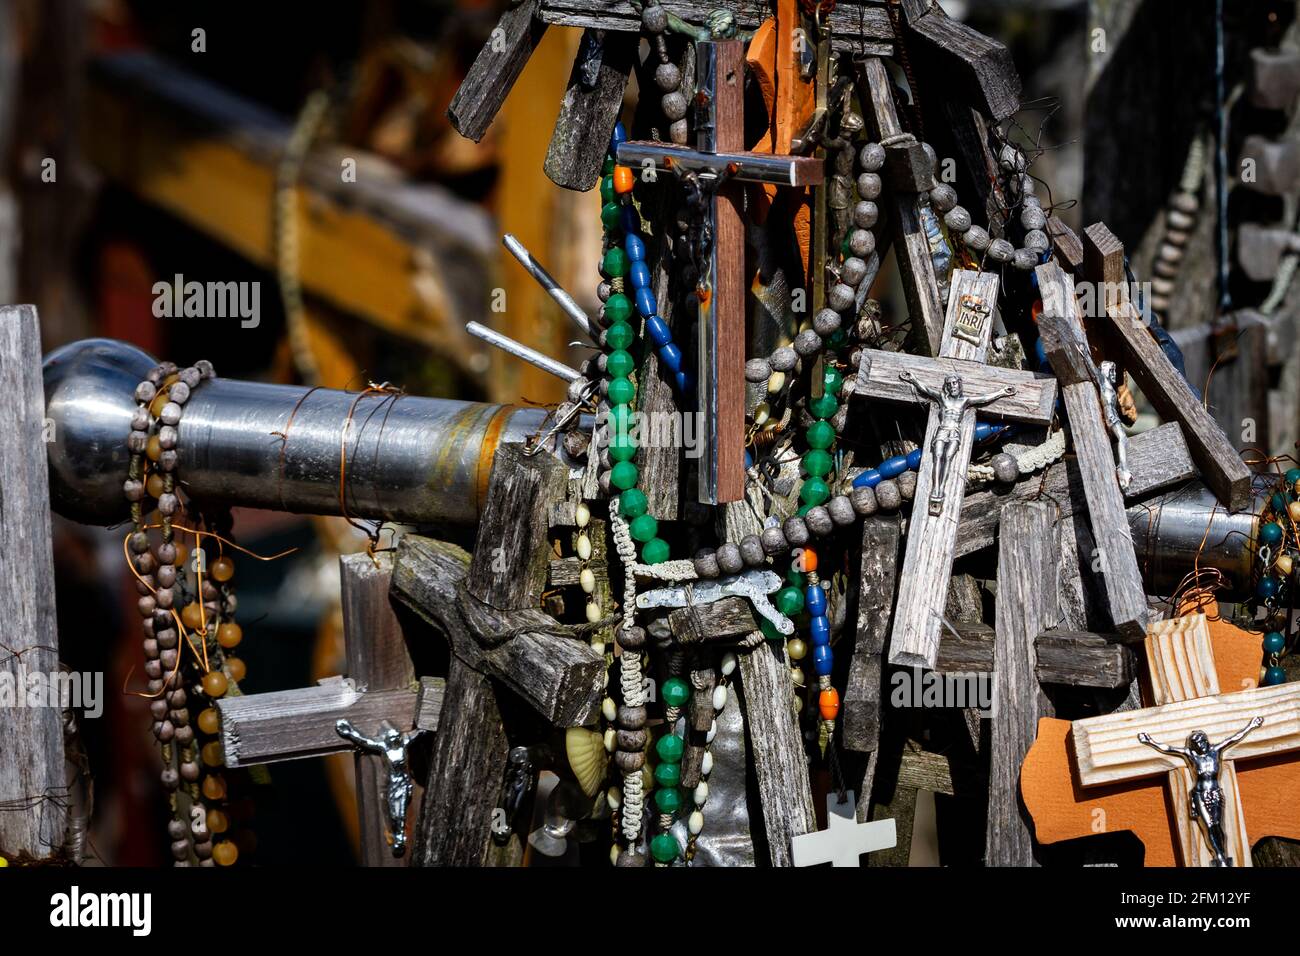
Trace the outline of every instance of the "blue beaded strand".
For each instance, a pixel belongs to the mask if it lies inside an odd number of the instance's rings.
[[[893,478],[906,471],[913,471],[919,468],[922,456],[922,450],[918,448],[904,456],[900,455],[886,460],[873,468],[867,468],[853,479],[852,486],[873,488],[883,480]],[[974,432],[974,442],[982,442],[995,437],[1006,437],[1014,431],[1014,425],[992,425],[984,423],[977,423]]]

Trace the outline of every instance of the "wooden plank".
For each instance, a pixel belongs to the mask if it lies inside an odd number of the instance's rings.
[[[860,585],[855,640],[841,715],[841,741],[846,750],[872,752],[878,749],[880,737],[883,656],[892,618],[896,589],[896,570],[901,541],[901,525],[898,516],[877,515],[864,518],[862,535]]]
[[[873,0],[839,3],[829,11],[829,21],[835,50],[878,56],[892,56],[894,34],[884,3]],[[603,0],[599,4],[588,0],[542,0],[540,17],[544,22],[563,26],[640,32],[641,18],[638,9],[625,0]],[[741,30],[754,30],[770,15],[769,4],[763,0],[739,0],[727,6]],[[704,24],[717,5],[706,0],[664,0],[662,7],[692,24]]]
[[[1095,382],[1088,346],[1078,314],[1073,281],[1056,263],[1048,263],[1036,269],[1043,306],[1039,326],[1049,361],[1063,384],[1063,394],[1078,468],[1083,482],[1102,585],[1114,630],[1134,641],[1144,636],[1149,613],[1145,589],[1137,561],[1123,499],[1116,476],[1111,437],[1102,417],[1099,391]]]
[[[348,676],[360,692],[412,688],[416,683],[416,673],[389,595],[392,570],[392,552],[381,552],[372,557],[364,553],[340,556],[340,589]],[[362,866],[406,866],[406,857],[394,857],[388,841],[387,774],[382,756],[358,751],[354,754],[355,778]],[[374,737],[379,725],[352,723],[362,733]],[[413,793],[410,808],[419,807],[421,793]],[[415,701],[410,701],[413,715]]]
[[[1135,379],[1146,397],[1164,419],[1180,422],[1190,452],[1207,484],[1230,511],[1238,511],[1247,506],[1250,499],[1251,473],[1213,418],[1196,398],[1150,334],[1141,316],[1126,298],[1106,310],[1106,319],[1099,325],[1107,330],[1108,343],[1117,354],[1126,371]],[[1114,257],[1114,237],[1099,222],[1085,230],[1085,247],[1090,263],[1107,262]],[[1090,272],[1090,280],[1098,281],[1097,276]]]
[[[350,678],[335,677],[322,681],[318,686],[224,698],[216,703],[221,717],[221,738],[227,767],[242,767],[351,752],[354,747],[336,733],[336,720],[347,718],[364,733],[371,734],[385,718],[403,732],[419,726],[427,730],[436,730],[444,683],[441,678],[422,678],[422,683],[398,688],[362,692]],[[426,706],[423,712],[418,711],[421,687],[425,688]]]
[[[954,548],[956,557],[962,557],[992,545],[995,539],[998,517],[1003,506],[1011,501],[1039,499],[1053,501],[1059,505],[1063,519],[1081,509],[1084,500],[1082,481],[1061,461],[1040,473],[1025,476],[1010,489],[991,487],[970,494],[964,501],[961,520]],[[1152,493],[1194,478],[1197,473],[1178,424],[1171,422],[1129,438],[1129,461],[1134,477],[1125,498],[1128,503],[1139,502]]]
[[[1034,866],[1032,829],[1021,811],[1019,797],[1019,769],[1035,738],[1038,719],[1049,713],[1037,681],[1035,639],[1055,617],[1055,557],[1051,544],[1054,513],[1047,503],[1024,503],[1011,506],[1003,510],[1000,526],[996,627],[993,670],[995,711],[991,719],[991,753],[985,863],[990,866]]]
[[[941,491],[945,503],[939,515],[931,514],[926,507],[914,507],[909,523],[906,551],[890,643],[890,663],[900,666],[933,667],[939,646],[944,593],[936,593],[936,583],[949,581],[966,477],[965,473],[973,438],[975,410],[969,407],[962,415],[959,448],[954,452]],[[980,345],[954,335],[953,330],[962,310],[962,297],[973,294],[992,306],[997,301],[998,275],[955,269],[941,354],[945,357],[980,363],[986,354],[992,314],[986,324]],[[933,474],[924,457],[918,475],[915,501],[926,502],[931,497]],[[928,458],[939,426],[940,413],[932,406],[923,447]]]
[[[481,140],[504,102],[548,25],[537,17],[539,0],[523,0],[505,10],[488,40],[478,54],[452,100],[447,112],[453,125],[461,135],[477,142]]]
[[[906,22],[905,37],[910,49],[928,61],[927,66],[940,71],[952,96],[974,107],[991,120],[999,121],[1014,115],[1020,108],[1021,81],[1010,53],[1004,45],[967,25],[951,18],[938,5],[917,0],[902,3]]]
[[[913,326],[913,350],[930,356],[939,355],[944,327],[944,309],[940,297],[928,240],[920,223],[920,199],[917,195],[894,192],[891,196],[898,266]],[[877,58],[869,57],[855,62],[858,73],[858,91],[864,116],[878,140],[902,133],[894,103],[892,82],[882,61]]]
[[[0,408],[0,508],[0,673],[15,695],[26,695],[30,678],[50,688],[60,672],[53,565],[40,328],[34,306],[0,306],[0,393],[5,396]],[[59,856],[64,845],[67,818],[62,709],[57,706],[9,706],[0,707],[0,854],[13,863],[45,861]]]
[[[971,394],[989,393],[1008,384],[1016,386],[1017,394],[998,399],[980,408],[978,414],[981,419],[1048,425],[1054,420],[1058,381],[1050,376],[1023,370],[994,368],[979,362],[946,359],[939,363],[905,353],[870,349],[864,349],[855,382],[853,395],[915,406],[918,400],[916,392],[898,376],[904,371],[912,373],[920,383],[936,389],[941,387],[946,376],[954,373],[962,378],[963,390]]]
[[[729,597],[715,602],[675,609],[669,613],[668,622],[674,636],[679,643],[688,644],[704,641],[728,641],[743,637],[758,630],[758,622],[750,604],[745,598]]]
[[[589,29],[585,33],[571,72],[551,139],[544,167],[547,176],[558,185],[568,189],[583,191],[591,189],[598,182],[613,130],[623,103],[624,93],[635,59],[639,37],[629,33],[605,32]],[[594,85],[587,86],[585,58],[599,54],[600,64]]]
[[[1073,275],[1080,276],[1084,263],[1084,250],[1083,245],[1077,234],[1056,215],[1050,215],[1047,220],[1046,233],[1052,245],[1053,253],[1063,269]]]
[[[1111,689],[1127,686],[1135,677],[1134,653],[1131,648],[1118,642],[1118,635],[1077,631],[1055,628],[1042,632],[1035,641],[1037,681],[1041,684],[1060,684],[1070,686]],[[995,629],[985,624],[959,624],[945,631],[935,669],[942,673],[985,673],[993,670]]]

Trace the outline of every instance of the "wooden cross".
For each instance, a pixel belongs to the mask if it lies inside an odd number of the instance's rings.
[[[916,403],[924,392],[936,393],[954,376],[960,381],[961,395],[986,399],[997,390],[1008,389],[1010,394],[982,404],[981,415],[1042,425],[1050,423],[1056,396],[1055,379],[1026,372],[991,368],[982,364],[989,342],[999,283],[995,274],[955,270],[939,359],[865,350],[854,392],[869,398]],[[911,516],[891,640],[890,662],[896,665],[934,668],[940,642],[943,595],[952,570],[953,553],[974,432],[975,410],[969,406],[961,413],[954,440],[936,448],[943,417],[942,409],[931,405],[915,499],[918,503]],[[940,483],[935,483],[937,458],[944,460]],[[919,392],[902,376],[909,376],[923,392]]]
[[[744,445],[746,310],[745,245],[740,181],[800,186],[815,185],[824,179],[823,165],[814,158],[743,152],[744,42],[739,40],[702,40],[696,42],[697,90],[697,140],[695,150],[652,141],[627,141],[618,146],[618,163],[655,175],[671,173],[696,178],[708,202],[707,221],[711,235],[696,289],[699,302],[697,389],[701,403],[703,445],[700,463],[699,501],[712,504],[740,501],[744,488]]]
[[[796,867],[813,866],[829,862],[834,867],[858,867],[862,854],[895,847],[897,842],[895,822],[892,818],[858,824],[856,818],[856,801],[852,791],[846,791],[843,803],[836,793],[828,793],[826,805],[828,829],[796,836],[792,842],[793,862]]]
[[[363,734],[374,736],[385,721],[400,731],[436,729],[440,720],[444,679],[427,677],[417,681],[402,630],[388,597],[392,568],[392,555],[380,552],[373,560],[366,554],[343,555],[340,560],[344,631],[349,677],[332,677],[313,687],[224,698],[217,702],[226,767],[240,767],[348,752],[356,749],[336,731],[337,720],[346,719]],[[407,862],[392,855],[385,799],[386,774],[380,756],[358,752],[355,756],[355,775],[363,866],[402,866]],[[419,806],[418,789],[410,806]]]
[[[1191,812],[1188,795],[1196,780],[1182,760],[1162,754],[1137,739],[1143,733],[1160,743],[1180,745],[1195,731],[1203,732],[1216,744],[1243,730],[1255,717],[1264,721],[1224,755],[1219,782],[1223,792],[1223,825],[1227,854],[1236,866],[1251,866],[1250,844],[1234,763],[1256,757],[1274,756],[1300,749],[1300,685],[1291,683],[1224,694],[1221,689],[1204,614],[1195,614],[1150,625],[1146,648],[1154,707],[1074,721],[1071,731],[1079,781],[1085,788],[1131,781],[1164,773],[1177,828],[1180,860],[1185,866],[1210,866],[1213,858],[1208,841]]]

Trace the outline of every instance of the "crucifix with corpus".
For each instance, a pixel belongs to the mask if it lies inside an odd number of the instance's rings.
[[[710,39],[696,41],[697,90],[695,95],[696,147],[692,149],[655,141],[629,141],[618,145],[617,162],[637,170],[647,179],[670,172],[688,185],[689,200],[701,204],[703,226],[698,250],[698,384],[703,441],[699,481],[699,500],[710,505],[741,500],[744,488],[746,299],[745,234],[742,217],[744,181],[795,187],[817,185],[824,180],[823,162],[816,158],[744,151],[744,40],[719,36],[716,28]]]
[[[927,506],[913,509],[891,639],[890,663],[934,669],[941,636],[943,597],[950,574],[975,426],[975,409],[993,419],[1048,426],[1052,419],[1057,395],[1055,378],[1024,371],[995,368],[983,364],[990,340],[999,284],[994,273],[955,270],[939,357],[933,359],[896,352],[864,350],[854,392],[869,399],[903,403],[927,402],[930,407],[915,498]]]

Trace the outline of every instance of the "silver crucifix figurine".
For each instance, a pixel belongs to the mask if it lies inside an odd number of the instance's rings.
[[[1189,796],[1191,816],[1198,820],[1213,854],[1213,865],[1220,867],[1233,866],[1232,860],[1226,854],[1226,844],[1223,826],[1223,808],[1224,794],[1219,782],[1222,765],[1222,754],[1264,723],[1264,717],[1255,717],[1240,731],[1216,745],[1212,745],[1203,731],[1194,731],[1187,738],[1186,747],[1180,748],[1157,743],[1147,733],[1139,733],[1138,741],[1162,753],[1183,758],[1197,778]]]
[[[918,395],[939,406],[940,420],[931,447],[934,460],[929,507],[930,515],[941,515],[944,503],[944,483],[951,460],[961,443],[961,419],[967,409],[987,405],[1001,398],[1013,396],[1016,390],[1011,385],[984,396],[964,396],[960,376],[953,374],[946,377],[940,390],[933,389],[919,382],[910,371],[899,372],[899,378],[908,383]]]
[[[339,719],[335,725],[337,733],[365,752],[379,755],[383,759],[387,773],[386,797],[392,852],[395,857],[403,856],[406,845],[405,824],[407,809],[414,789],[407,761],[408,748],[413,739],[424,731],[420,729],[402,733],[386,720],[379,725],[379,736],[372,738],[364,736],[346,719]]]
[[[1116,475],[1121,491],[1127,492],[1133,476],[1127,466],[1127,452],[1128,438],[1119,410],[1118,386],[1120,382],[1118,366],[1112,361],[1106,360],[1099,364],[1098,384],[1106,428],[1115,439],[1116,464]]]

